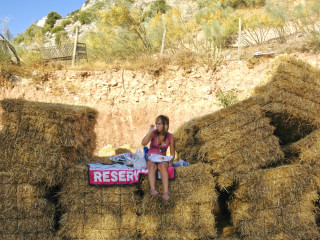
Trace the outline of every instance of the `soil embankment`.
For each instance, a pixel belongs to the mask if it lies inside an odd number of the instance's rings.
[[[169,66],[166,70],[157,69],[143,72],[130,70],[85,71],[65,70],[54,71],[49,73],[46,81],[35,84],[32,80],[21,79],[11,88],[1,88],[0,99],[7,98],[23,98],[28,100],[83,105],[94,107],[99,111],[98,122],[96,126],[97,142],[97,151],[109,143],[116,147],[127,143],[136,148],[140,147],[140,142],[157,115],[164,114],[170,116],[170,131],[172,132],[184,122],[198,116],[218,110],[222,107],[215,95],[218,89],[225,91],[235,88],[239,99],[244,97],[249,89],[257,85],[262,78],[262,74],[268,65],[268,61],[263,61],[252,68],[248,68],[246,61],[229,61],[218,68],[216,72],[208,71],[201,67],[195,67],[188,69],[184,69],[174,66]],[[299,54],[299,58],[306,60],[314,65],[318,65],[317,56],[310,54]]]

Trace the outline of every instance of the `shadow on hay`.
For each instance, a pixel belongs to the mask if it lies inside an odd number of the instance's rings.
[[[59,194],[61,190],[61,185],[57,185],[48,189],[48,192],[45,197],[49,202],[53,203],[55,208],[54,221],[54,231],[57,232],[60,228],[60,221],[62,213],[61,207],[59,203]]]
[[[274,135],[278,137],[280,141],[280,146],[284,146],[294,142],[296,142],[305,137],[311,133],[316,129],[316,127],[306,121],[301,119],[295,118],[287,114],[281,113],[277,113],[265,112],[266,116],[270,118],[271,120],[270,124],[274,126],[275,128]]]

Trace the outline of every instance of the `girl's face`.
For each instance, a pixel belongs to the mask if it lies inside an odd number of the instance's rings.
[[[162,132],[164,128],[164,126],[160,119],[156,121],[156,128],[158,132]]]

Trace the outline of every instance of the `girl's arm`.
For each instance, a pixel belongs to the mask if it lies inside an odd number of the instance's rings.
[[[142,142],[141,142],[143,146],[145,146],[152,140],[154,128],[154,125],[150,125],[150,127],[149,131],[146,135],[142,140]]]
[[[175,158],[175,146],[174,137],[173,134],[170,142],[170,155],[174,157],[172,159],[169,163],[169,167],[172,167],[172,164]]]

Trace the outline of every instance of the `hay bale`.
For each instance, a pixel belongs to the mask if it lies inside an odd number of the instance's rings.
[[[304,138],[298,141],[288,145],[285,149],[287,156],[293,158],[298,158],[298,161],[316,166],[316,167],[320,167],[320,130],[316,130]]]
[[[58,233],[59,237],[69,239],[85,239],[89,240],[102,239],[114,239],[127,238],[131,239],[136,237],[138,233],[136,226],[138,220],[139,202],[139,196],[136,191],[138,190],[136,185],[103,187],[99,186],[89,186],[88,181],[88,167],[85,165],[78,165],[69,169],[66,173],[65,182],[62,187],[59,200],[63,213],[62,215],[60,229]]]
[[[180,127],[175,134],[178,156],[190,162],[201,162],[210,163],[213,167],[214,172],[218,176],[218,185],[222,188],[230,187],[237,178],[246,173],[275,163],[282,159],[284,155],[280,148],[278,139],[273,135],[274,127],[270,125],[270,119],[265,117],[257,98],[250,98],[233,106],[193,120]]]
[[[245,239],[298,239],[312,239],[319,239],[319,230],[316,224],[315,218],[316,212],[315,203],[318,198],[317,192],[318,188],[314,170],[310,165],[292,164],[270,169],[259,170],[248,174],[240,179],[238,188],[234,191],[234,199],[230,202],[229,207],[231,212],[233,224]],[[282,234],[284,238],[280,238]]]
[[[57,104],[44,103],[13,99],[7,99],[0,102],[3,109],[3,121],[4,127],[0,134],[1,143],[0,148],[0,159],[1,165],[0,170],[4,171],[13,170],[17,178],[24,179],[24,182],[29,182],[35,184],[40,183],[49,186],[54,186],[61,183],[65,169],[73,165],[78,162],[92,157],[95,146],[95,137],[94,126],[96,121],[97,113],[95,110],[86,107]]]
[[[154,197],[150,195],[149,191],[150,187],[146,177],[142,183],[142,189],[145,193],[142,203],[142,212],[139,221],[139,228],[142,239],[187,239],[212,238],[216,236],[217,232],[215,228],[215,219],[211,209],[217,206],[217,196],[214,179],[210,172],[211,168],[208,164],[198,163],[187,167],[182,167],[176,168],[176,179],[169,182],[169,189],[171,193],[170,200],[167,202],[162,199],[161,194]],[[163,192],[161,181],[158,181],[159,191]]]
[[[0,239],[53,239],[54,235],[54,213],[55,209],[54,205],[44,198],[47,193],[43,187],[31,185],[27,183],[23,183],[20,179],[15,179],[14,174],[7,172],[0,172]]]
[[[316,68],[305,62],[298,60],[291,56],[285,55],[281,55],[273,61],[270,68],[266,72],[265,80],[255,89],[255,93],[261,100],[261,104],[263,108],[270,116],[277,126],[277,131],[274,133],[282,139],[284,145],[297,141],[311,133],[314,130],[320,127],[320,118],[318,113],[320,112],[320,89],[320,69]]]

